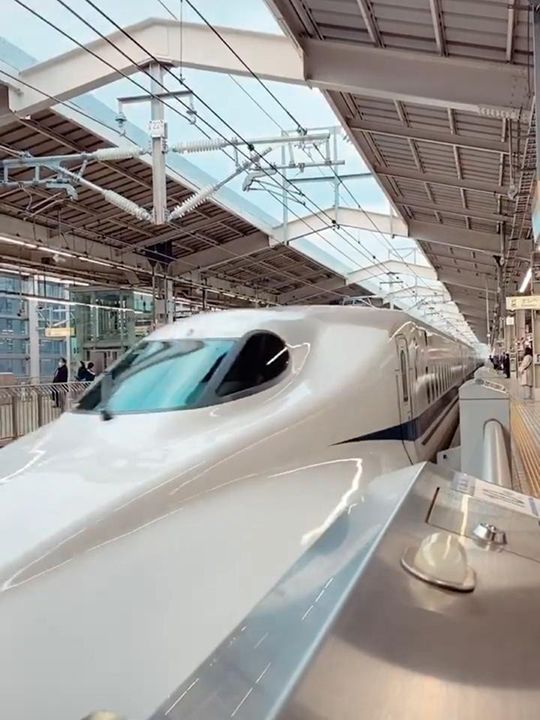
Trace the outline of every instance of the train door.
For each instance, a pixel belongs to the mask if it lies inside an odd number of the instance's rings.
[[[397,343],[399,370],[398,373],[399,378],[398,382],[400,398],[400,405],[402,422],[412,421],[413,413],[412,392],[411,371],[409,353],[407,340],[400,335],[397,339]]]

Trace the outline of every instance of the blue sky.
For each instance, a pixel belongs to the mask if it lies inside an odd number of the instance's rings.
[[[186,69],[183,74],[187,85],[212,107],[239,134],[246,138],[279,134],[281,129],[294,130],[292,121],[257,81],[251,78],[233,78],[222,74]],[[3,0],[1,35],[39,61],[73,49],[77,45],[10,0]],[[387,260],[391,247],[398,248],[409,262],[413,261],[408,249],[415,246],[415,240],[403,238],[383,238],[376,232],[349,230],[339,236],[326,234],[331,244],[320,237],[316,240],[321,248],[350,271],[371,263],[375,257],[379,260]],[[278,26],[263,0],[192,0],[203,15],[213,24],[266,32],[281,33]],[[310,128],[337,125],[337,119],[319,90],[273,82],[265,83],[303,127]],[[120,25],[129,25],[149,17],[171,17],[164,5],[177,15],[183,4],[183,20],[201,22],[182,0],[94,0],[92,1]],[[83,44],[99,37],[55,0],[23,0],[26,4]],[[340,204],[353,206],[358,202],[364,209],[385,213],[389,210],[388,202],[373,178],[346,181],[355,199],[342,192]],[[314,183],[301,186],[310,200],[304,205],[291,203],[290,219],[333,206],[334,188],[330,183]],[[235,165],[221,152],[187,156],[189,160],[218,179],[230,173]],[[200,130],[166,107],[170,143],[202,138]],[[96,91],[93,95],[115,109],[118,96],[141,92],[128,80],[122,79]],[[116,29],[83,0],[66,0],[70,7],[90,22],[93,27],[106,35]],[[366,168],[354,147],[344,139],[339,140],[339,156],[346,164],[339,169],[343,173],[365,172]],[[280,222],[283,210],[281,203],[265,191],[244,193],[245,197]],[[128,120],[145,129],[149,119],[149,107],[131,105],[127,111]],[[228,137],[232,134],[217,117],[195,101],[195,107],[199,115]],[[180,82],[167,75],[166,85],[170,89],[181,89]],[[243,177],[228,185],[240,194]],[[148,78],[138,73],[133,79],[146,86]],[[420,250],[416,256],[416,262],[427,264]],[[279,162],[279,150],[268,158]],[[378,291],[378,281],[373,281],[370,290]],[[181,114],[186,109],[172,101]]]

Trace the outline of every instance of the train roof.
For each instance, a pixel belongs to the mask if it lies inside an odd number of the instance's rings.
[[[179,339],[188,337],[199,338],[225,337],[236,338],[253,331],[267,329],[279,333],[280,327],[290,327],[292,323],[312,322],[335,323],[345,323],[387,331],[392,336],[404,323],[412,322],[428,331],[463,345],[467,345],[400,310],[380,309],[354,305],[344,306],[330,305],[280,306],[257,309],[235,309],[216,312],[208,312],[181,319],[169,325],[161,327],[151,335],[152,339]]]

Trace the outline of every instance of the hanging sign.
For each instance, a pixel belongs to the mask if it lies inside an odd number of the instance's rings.
[[[45,337],[50,338],[64,338],[73,336],[75,333],[73,327],[52,327],[48,328],[45,328]]]
[[[522,295],[518,296],[512,296],[506,297],[506,309],[511,311],[520,310],[533,309],[535,310],[540,309],[540,295]]]

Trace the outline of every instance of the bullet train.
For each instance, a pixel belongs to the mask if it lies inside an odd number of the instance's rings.
[[[479,364],[472,349],[398,311],[332,306],[309,306],[201,314],[159,329],[142,341],[91,386],[75,408],[56,421],[0,450],[0,687],[3,715],[11,720],[79,720],[101,709],[139,720],[149,717],[331,524],[361,498],[365,488],[383,474],[433,456],[451,437],[456,429],[458,388]]]

